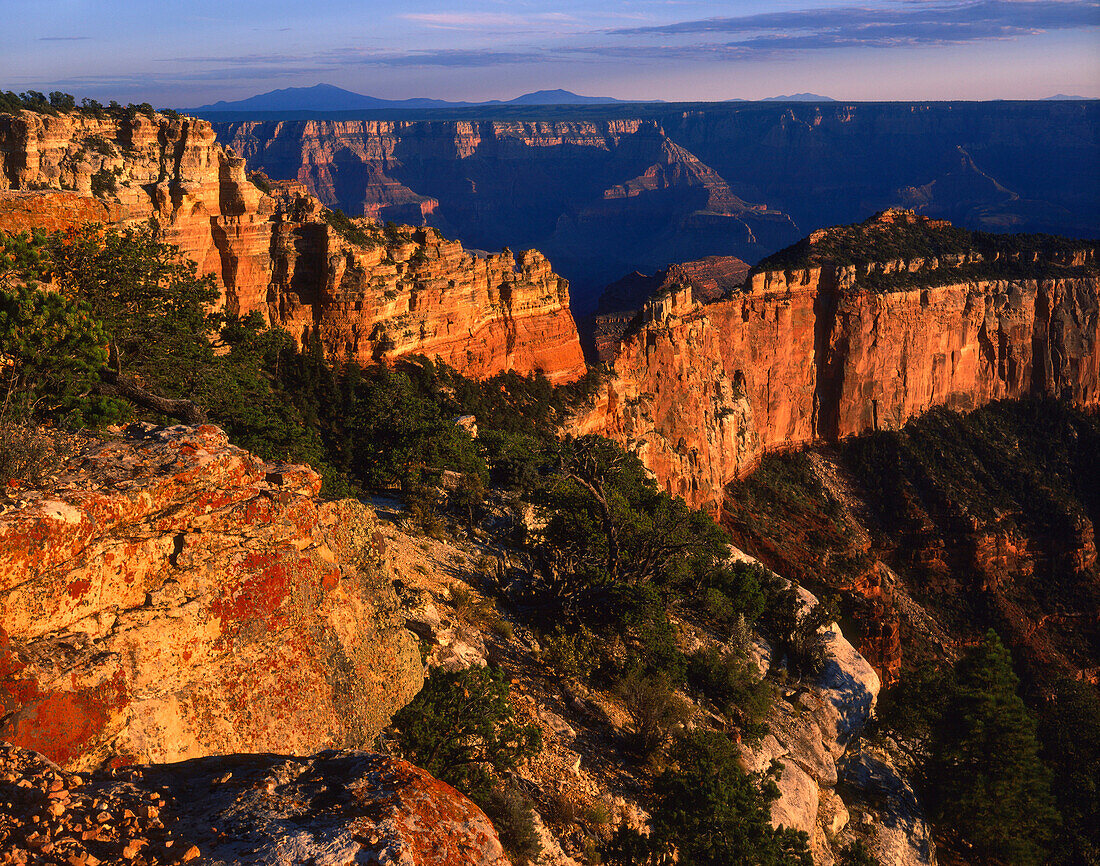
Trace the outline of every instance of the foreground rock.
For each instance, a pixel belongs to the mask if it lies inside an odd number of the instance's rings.
[[[239,864],[341,866],[366,863],[399,863],[403,866],[509,866],[494,829],[482,811],[455,790],[408,763],[372,753],[328,751],[312,756],[242,755],[202,758],[171,765],[146,765],[82,776],[66,773],[35,752],[0,745],[0,860],[0,864],[69,864],[83,866],[112,863],[159,864]]]
[[[396,596],[376,548],[373,513],[355,501],[319,503],[320,477],[308,467],[265,463],[229,443],[220,429],[133,425],[119,441],[89,440],[68,460],[51,489],[14,491],[0,515],[0,738],[36,750],[69,769],[181,759],[242,751],[312,752],[328,746],[357,747],[366,744],[421,687],[423,673],[414,636],[404,629]]]

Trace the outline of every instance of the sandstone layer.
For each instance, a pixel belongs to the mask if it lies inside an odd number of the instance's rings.
[[[423,671],[414,637],[407,631],[375,541],[373,515],[357,502],[319,503],[320,477],[308,467],[263,463],[235,446],[215,427],[157,429],[135,424],[121,440],[91,440],[74,452],[48,490],[14,490],[0,519],[0,738],[37,751],[71,769],[132,762],[174,761],[216,753],[262,751],[308,753],[328,746],[357,747],[369,741],[421,687]]]
[[[817,265],[799,270],[755,272],[744,290],[709,304],[697,304],[686,287],[651,300],[617,349],[611,378],[578,426],[588,432],[602,432],[634,449],[667,489],[697,506],[721,503],[723,485],[755,467],[762,453],[844,438],[870,429],[897,429],[909,419],[939,405],[963,411],[1000,399],[1048,393],[1087,407],[1100,403],[1100,288],[1094,249],[1085,247],[1048,258],[1037,252],[1015,265],[1036,276],[943,280],[960,267],[996,266],[975,252],[951,261],[917,258],[856,265]],[[872,287],[876,278],[901,274],[914,285],[884,292]]]
[[[39,754],[5,745],[0,746],[0,863],[97,865],[101,863],[196,864],[236,863],[269,866],[347,866],[364,863],[400,863],[409,866],[509,866],[496,834],[487,817],[469,799],[409,763],[382,755],[351,751],[327,751],[313,756],[231,755],[79,775],[62,771]]]
[[[0,230],[63,229],[94,221],[128,226],[155,218],[163,237],[215,278],[222,292],[220,304],[231,314],[260,313],[266,321],[285,328],[303,342],[316,333],[334,356],[364,363],[410,354],[425,354],[445,361],[466,375],[482,377],[509,370],[527,373],[542,371],[557,382],[578,378],[586,370],[569,305],[569,286],[538,252],[474,254],[430,231],[374,232],[364,245],[364,225],[336,230],[301,184],[277,184],[268,196],[245,176],[244,160],[216,143],[210,123],[196,119],[143,114],[95,117],[80,112],[56,117],[26,112],[0,116]]]

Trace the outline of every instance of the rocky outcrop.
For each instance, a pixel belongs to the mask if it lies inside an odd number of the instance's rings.
[[[37,751],[72,770],[121,763],[181,760],[216,753],[263,751],[308,753],[327,746],[362,747],[419,689],[424,675],[415,639],[406,629],[376,544],[372,512],[354,501],[319,503],[320,477],[308,467],[265,463],[229,443],[215,427],[155,429],[137,424],[116,440],[91,440],[75,451],[48,490],[13,489],[0,517],[0,738]]]
[[[766,717],[768,732],[757,742],[742,744],[743,762],[750,772],[763,772],[777,764],[776,783],[781,796],[772,804],[771,822],[807,832],[815,865],[830,866],[843,846],[857,838],[863,840],[880,862],[920,866],[935,864],[935,849],[919,801],[906,780],[881,750],[873,750],[859,739],[861,731],[873,714],[881,686],[877,673],[833,623],[824,629],[825,665],[817,679],[781,689]],[[798,587],[804,611],[817,603],[816,596]],[[772,650],[757,636],[766,658],[771,662]],[[756,561],[737,550],[734,556],[744,561]],[[857,810],[858,823],[849,826],[853,808]]]
[[[1,862],[27,864],[66,863],[93,866],[100,863],[203,864],[227,863],[284,866],[306,863],[341,866],[363,863],[401,863],[410,866],[509,866],[495,831],[486,816],[463,795],[408,763],[381,755],[352,751],[327,751],[313,756],[233,755],[79,775],[64,772],[37,753],[0,745],[0,834]]]
[[[569,304],[569,286],[537,251],[476,255],[430,231],[386,233],[353,224],[340,233],[324,219],[320,204],[297,183],[275,184],[269,196],[245,177],[244,160],[216,143],[210,123],[195,119],[142,114],[95,117],[81,112],[55,117],[27,112],[0,116],[0,230],[63,229],[93,221],[129,225],[155,218],[165,241],[176,245],[222,288],[220,305],[233,314],[259,313],[303,341],[315,332],[334,356],[366,363],[419,353],[443,360],[467,376],[484,377],[508,370],[546,373],[553,381],[568,381],[583,375],[585,367]]]
[[[1092,248],[1082,244],[1078,250],[1051,258],[1035,251],[1011,261],[1015,276],[980,277],[981,269],[1010,264],[973,253],[948,261],[919,258],[854,265],[827,265],[754,273],[744,291],[708,304],[695,304],[685,291],[652,300],[632,332],[621,341],[613,363],[614,375],[581,423],[585,430],[604,433],[635,449],[665,487],[695,505],[721,501],[724,484],[753,468],[762,453],[838,439],[872,429],[894,429],[936,405],[965,411],[1004,398],[1048,393],[1084,405],[1100,404],[1100,282]],[[899,286],[884,291],[879,285],[890,278]],[[957,277],[961,265],[979,277]]]
[[[693,301],[704,304],[717,299],[739,287],[744,281],[750,269],[748,264],[733,256],[711,256],[700,260],[671,265],[651,275],[635,272],[608,285],[601,294],[593,329],[593,340],[599,360],[606,363],[614,359],[618,343],[640,310],[651,297],[671,291],[677,287],[690,286]]]
[[[0,230],[32,227],[31,221],[17,211],[28,206],[27,197],[11,191],[60,190],[68,194],[34,201],[39,217],[32,225],[53,229],[99,220],[130,225],[156,219],[166,239],[198,264],[200,273],[213,275],[223,289],[223,304],[232,312],[246,313],[264,301],[271,267],[268,250],[272,204],[245,176],[244,160],[218,146],[210,123],[192,118],[135,113],[97,116],[80,112],[53,116],[24,111],[16,115],[0,115]]]
[[[466,375],[481,378],[509,369],[524,374],[543,372],[553,382],[573,381],[587,371],[576,328],[570,313],[568,283],[553,272],[548,261],[536,251],[477,256],[431,229],[370,230],[366,244],[352,243],[319,218],[311,219],[302,210],[317,206],[315,200],[298,198],[291,207],[297,208],[301,221],[281,225],[276,237],[275,261],[287,263],[277,270],[275,298],[269,315],[303,342],[316,333],[331,356],[351,359],[363,364],[419,353],[441,360]]]

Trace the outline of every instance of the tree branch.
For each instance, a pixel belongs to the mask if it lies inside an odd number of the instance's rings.
[[[167,398],[149,391],[139,385],[134,380],[108,368],[99,371],[101,380],[95,390],[99,395],[122,397],[144,408],[153,410],[191,425],[203,424],[208,420],[205,411],[190,400]]]

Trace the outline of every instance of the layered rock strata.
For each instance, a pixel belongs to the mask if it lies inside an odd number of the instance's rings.
[[[797,240],[799,232],[786,213],[741,199],[730,186],[733,175],[721,176],[687,148],[671,140],[658,121],[636,117],[619,120],[503,121],[292,120],[217,124],[219,138],[256,168],[263,168],[275,177],[297,179],[329,206],[340,206],[348,213],[435,227],[480,247],[536,246],[580,286],[577,311],[591,314],[599,285],[637,268],[655,269],[684,258],[717,254],[753,258]]]
[[[1092,247],[1050,258],[1034,252],[1024,263],[1036,276],[944,279],[962,266],[998,265],[975,252],[949,261],[918,258],[855,266],[818,265],[792,271],[755,272],[743,291],[708,304],[696,303],[687,289],[676,289],[651,300],[616,351],[611,380],[578,425],[587,432],[603,432],[635,450],[668,490],[698,506],[721,502],[723,485],[752,469],[765,451],[792,448],[821,440],[832,441],[871,429],[894,429],[935,406],[965,411],[999,399],[1046,393],[1089,406],[1100,402],[1100,285]],[[871,287],[875,279],[901,273],[912,286],[886,291]]]
[[[313,756],[229,755],[80,775],[64,772],[37,753],[0,744],[0,850],[0,863],[38,864],[77,863],[90,866],[101,863],[194,864],[228,863],[285,866],[307,863],[347,866],[362,863],[400,863],[409,866],[509,866],[497,835],[487,817],[467,798],[415,766],[386,756],[354,751],[327,751]]]
[[[355,501],[320,503],[320,477],[308,467],[265,463],[231,445],[217,427],[151,429],[137,424],[118,440],[91,440],[77,449],[48,490],[13,490],[0,517],[0,738],[30,748],[73,770],[122,763],[178,760],[215,753],[288,750],[304,754],[329,746],[362,746],[420,689],[424,673],[414,637],[406,630],[377,546],[372,513]]]
[[[197,263],[201,273],[213,275],[222,291],[220,305],[233,314],[259,313],[304,341],[315,332],[335,356],[364,363],[420,353],[441,359],[468,376],[482,377],[509,370],[546,373],[554,381],[567,381],[583,375],[585,367],[569,305],[569,286],[536,251],[477,256],[430,230],[366,234],[363,225],[339,232],[325,220],[320,204],[298,184],[277,184],[268,196],[245,177],[244,160],[217,144],[209,123],[189,118],[144,115],[95,117],[81,112],[55,117],[26,112],[0,116],[0,230],[63,229],[91,222],[131,225],[154,218],[164,239]]]

